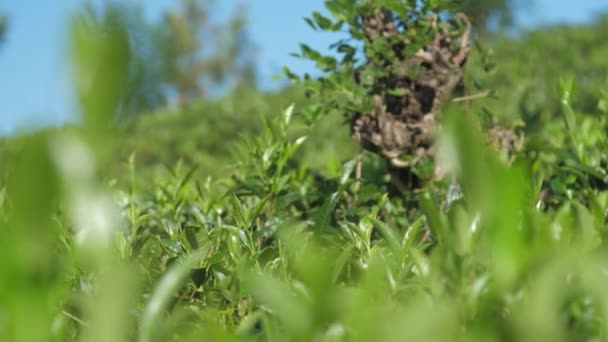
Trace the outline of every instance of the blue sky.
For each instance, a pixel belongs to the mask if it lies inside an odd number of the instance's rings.
[[[69,80],[66,47],[67,24],[69,17],[84,1],[80,0],[9,0],[0,2],[0,11],[10,15],[10,25],[6,44],[0,47],[0,135],[10,133],[17,128],[60,123],[76,117]],[[289,53],[297,51],[299,42],[308,42],[312,47],[324,48],[333,42],[336,37],[311,31],[302,18],[312,12],[323,8],[323,0],[218,0],[218,15],[227,16],[240,2],[248,5],[251,36],[260,48],[258,62],[261,86],[265,88],[276,88],[278,83],[271,78],[279,72],[284,64],[301,73],[315,71],[310,63],[290,57]],[[535,0],[535,4],[518,12],[518,21],[524,26],[561,22],[582,23],[589,21],[595,14],[608,10],[608,0]],[[146,16],[151,20],[158,20],[163,10],[176,4],[178,0],[138,0],[145,4]]]

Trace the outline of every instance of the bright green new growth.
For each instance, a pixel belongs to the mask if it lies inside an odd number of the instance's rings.
[[[196,169],[196,159],[169,166],[156,178],[141,167],[134,152],[108,182],[105,177],[121,140],[115,120],[126,70],[133,56],[127,44],[126,29],[109,18],[103,23],[75,17],[72,28],[73,74],[83,120],[80,126],[18,138],[18,153],[1,166],[0,183],[0,341],[69,340],[112,341],[324,341],[491,340],[556,341],[608,339],[605,236],[608,195],[606,188],[606,107],[605,84],[583,84],[582,93],[592,99],[595,87],[603,87],[603,99],[594,111],[579,113],[574,82],[562,80],[559,100],[523,101],[522,106],[540,103],[558,108],[539,117],[522,118],[530,125],[543,119],[541,127],[525,127],[528,143],[511,165],[486,143],[482,133],[487,113],[501,107],[489,99],[448,105],[437,142],[438,162],[448,177],[428,182],[416,192],[405,194],[392,192],[381,160],[371,153],[341,152],[339,164],[319,170],[310,166],[320,151],[314,146],[345,126],[332,126],[319,138],[325,120],[309,125],[297,105],[260,118],[261,124],[234,149],[239,161],[230,174],[208,179],[209,171]],[[474,60],[466,82],[482,80],[491,85],[500,76],[481,74],[481,64]],[[351,1],[327,1],[330,9],[347,16]],[[312,23],[330,29],[337,21],[315,14]],[[405,10],[412,1],[381,1],[395,10]],[[448,9],[443,1],[429,1],[424,4],[434,10]],[[364,13],[369,3],[361,1],[353,8]],[[151,117],[141,127],[155,127]]]

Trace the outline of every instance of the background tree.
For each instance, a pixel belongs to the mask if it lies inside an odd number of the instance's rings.
[[[209,93],[211,87],[222,85],[226,81],[246,81],[252,85],[255,80],[253,64],[253,46],[247,36],[246,31],[246,19],[244,15],[244,11],[240,11],[226,23],[217,23],[210,20],[213,1],[182,0],[179,10],[166,12],[160,28],[163,64],[165,68],[164,81],[176,91],[180,105],[190,103],[193,99],[206,97]]]
[[[6,30],[7,30],[8,22],[8,18],[4,15],[0,14],[0,44],[2,44],[4,42]]]
[[[159,108],[166,104],[166,89],[163,78],[163,66],[161,58],[161,46],[158,37],[158,33],[161,28],[147,21],[144,17],[142,7],[135,5],[122,4],[117,6],[117,10],[121,14],[120,18],[124,23],[128,33],[133,56],[130,63],[128,83],[122,110],[124,116],[132,117]]]
[[[514,10],[516,6],[523,5],[520,0],[462,0],[462,6],[463,10],[471,20],[477,29],[480,35],[485,35],[490,29],[490,24],[495,20],[498,25],[504,27],[513,23],[514,17]]]
[[[107,2],[103,6],[97,7],[88,2],[85,6],[84,12],[89,21],[100,26],[107,25],[118,25],[125,28],[129,43],[130,57],[127,73],[126,84],[117,115],[121,118],[133,117],[159,107],[165,104],[165,94],[162,75],[163,68],[159,59],[160,47],[157,37],[159,28],[145,20],[142,7],[131,3]]]
[[[110,1],[101,6],[85,5],[85,12],[92,22],[107,23],[111,20],[119,22],[127,30],[131,55],[128,71],[127,83],[121,103],[119,117],[124,118],[131,118],[162,107],[172,92],[177,93],[178,101],[182,106],[198,98],[204,98],[215,89],[217,93],[227,90],[226,85],[251,88],[255,87],[255,49],[247,33],[246,9],[241,8],[227,22],[219,24],[209,19],[214,10],[212,1],[182,0],[180,9],[166,11],[160,23],[149,22],[144,16],[142,5]]]

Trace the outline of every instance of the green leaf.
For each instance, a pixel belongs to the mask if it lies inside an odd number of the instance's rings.
[[[419,201],[420,207],[422,211],[425,215],[429,224],[429,226],[433,234],[440,242],[445,241],[447,231],[444,217],[441,214],[437,205],[433,199],[428,192],[421,196]]]
[[[349,30],[350,35],[355,39],[361,41],[365,39],[365,35],[360,31],[356,28],[351,27]]]
[[[336,192],[332,194],[327,198],[322,206],[318,211],[315,216],[315,223],[314,227],[316,231],[325,232],[329,226],[331,220],[331,216],[340,198],[340,192]]]
[[[178,183],[174,192],[174,196],[177,197],[178,195],[191,178],[198,167],[197,165],[193,165],[189,170],[184,177],[180,179]]]
[[[344,163],[342,173],[340,179],[340,183],[341,185],[345,185],[350,177],[356,166],[358,161],[356,159],[348,161]]]
[[[321,58],[321,59],[317,61],[317,66],[321,71],[326,72],[334,71],[336,68],[338,63],[336,59],[330,56],[326,56]]]
[[[284,122],[285,126],[289,125],[294,110],[295,104],[291,104],[284,112]]]
[[[261,303],[270,308],[275,315],[283,324],[284,328],[288,331],[291,336],[297,336],[300,341],[310,340],[310,338],[306,338],[310,333],[313,321],[309,308],[301,297],[294,294],[287,285],[275,278],[269,275],[262,275],[249,271],[244,275],[245,281],[252,295]]]
[[[187,226],[183,228],[188,242],[191,247],[192,250],[197,250],[199,247],[197,236],[196,238],[197,228],[192,226]]]
[[[284,74],[289,80],[294,81],[300,81],[300,77],[296,74],[291,71],[288,67],[283,67],[283,69],[282,69]]]
[[[317,28],[315,24],[312,19],[308,18],[304,18],[304,19],[309,26],[314,30],[315,30],[316,32]]]
[[[331,20],[320,13],[316,11],[314,12],[313,13],[313,18],[315,22],[318,26],[319,27],[324,30],[327,30],[331,28],[333,24]]]
[[[158,335],[157,330],[161,324],[162,318],[171,300],[176,296],[178,291],[193,270],[208,252],[208,248],[203,248],[187,256],[180,263],[174,263],[171,267],[162,277],[152,293],[150,298],[147,303],[142,315],[139,341],[144,342],[155,341]]]
[[[391,249],[396,253],[401,253],[401,246],[397,237],[393,229],[391,228],[383,222],[371,216],[367,218],[369,218],[374,225],[374,226],[380,233]]]
[[[303,43],[300,44],[301,52],[302,56],[309,59],[319,62],[323,57],[319,52],[313,49],[309,46],[306,44],[301,44]]]
[[[334,265],[333,263],[333,268],[332,272],[333,274],[332,279],[335,283],[337,280],[345,266],[347,264],[351,257],[355,248],[354,247],[353,245],[349,245],[344,248],[340,254],[336,259]]]
[[[560,98],[563,105],[571,105],[576,88],[576,82],[574,78],[562,78],[560,81],[559,85],[560,93]]]
[[[606,99],[601,99],[598,104],[598,109],[603,112],[607,114],[608,114],[608,100]]]
[[[335,19],[342,21],[348,21],[349,19],[349,8],[346,6],[340,1],[331,0],[329,1],[325,1],[325,6],[330,12]]]
[[[340,30],[344,24],[344,21],[338,21],[334,23],[333,23],[329,29],[328,30],[332,32],[335,32]]]
[[[396,88],[394,89],[390,89],[386,92],[390,95],[395,96],[403,96],[407,94],[408,90],[405,88]]]

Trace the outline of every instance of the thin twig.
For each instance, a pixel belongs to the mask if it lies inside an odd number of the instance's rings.
[[[355,186],[355,191],[359,192],[361,182],[362,172],[362,155],[360,152],[357,161],[355,173],[355,177],[356,181]]]
[[[472,95],[456,98],[452,99],[452,102],[460,102],[477,99],[485,97],[489,95],[490,93],[490,91],[486,91],[484,92]]]
[[[63,309],[62,314],[80,324],[85,327],[88,327],[89,325],[88,323],[84,321],[70,313],[64,310]]]
[[[430,241],[431,236],[431,232],[430,230],[426,230],[422,238],[421,239],[419,244],[422,245]]]
[[[468,55],[470,50],[470,46],[469,37],[471,30],[471,24],[467,17],[462,13],[458,13],[458,17],[466,23],[467,28],[464,32],[461,38],[461,45],[459,53],[452,59],[453,63],[458,65],[462,65]]]

